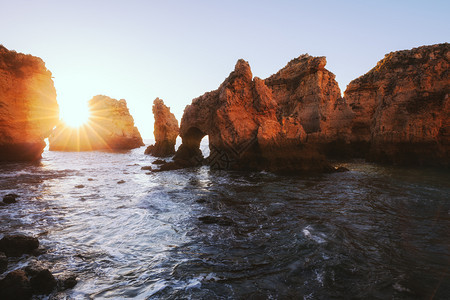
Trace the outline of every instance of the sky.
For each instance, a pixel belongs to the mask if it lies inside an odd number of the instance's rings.
[[[0,0],[0,43],[8,49],[41,57],[53,75],[61,115],[81,114],[80,109],[87,108],[87,101],[99,93],[117,99],[125,99],[143,138],[153,138],[153,125],[152,102],[157,97],[163,99],[180,122],[184,108],[195,98],[218,87],[234,68],[236,61],[241,58],[249,62],[254,76],[266,78],[275,73],[291,60],[305,53],[327,57],[327,69],[334,73],[342,91],[350,81],[364,74],[389,52],[450,41],[450,0],[406,1],[401,0],[355,1],[264,1],[233,1],[196,0],[182,1],[140,1],[134,0],[120,1],[80,0],[74,1]]]

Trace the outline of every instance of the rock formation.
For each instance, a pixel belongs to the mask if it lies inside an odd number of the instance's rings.
[[[371,70],[366,74],[352,81],[348,86],[345,92],[345,98],[354,113],[348,138],[351,143],[356,144],[366,143],[369,149],[368,156],[371,160],[399,164],[422,164],[449,165],[450,149],[450,101],[449,97],[450,85],[449,69],[450,53],[450,45],[447,43],[430,46],[425,46],[409,50],[393,52],[388,54]]]
[[[243,170],[268,170],[276,172],[317,171],[329,170],[329,166],[323,157],[305,145],[306,133],[299,121],[290,115],[286,116],[278,114],[278,104],[274,99],[270,88],[260,79],[252,76],[249,64],[243,60],[238,60],[234,70],[218,89],[193,100],[185,109],[180,128],[182,143],[174,158],[175,162],[181,166],[190,166],[200,164],[202,160],[202,155],[199,149],[200,141],[205,135],[209,136],[210,155],[207,161],[212,168]]]
[[[137,148],[144,145],[140,134],[138,130],[134,125],[134,120],[130,114],[125,100],[116,100],[105,96],[99,95],[92,98],[88,103],[90,114],[88,122],[79,128],[72,128],[66,125],[62,122],[58,125],[49,138],[50,150],[61,151],[80,151],[103,150],[123,150]]]
[[[253,77],[248,63],[242,60],[238,61],[234,70],[218,89],[195,99],[186,108],[181,121],[180,132],[182,143],[175,156],[173,162],[163,165],[160,170],[167,170],[198,165],[204,162],[199,146],[201,140],[205,135],[209,136],[210,155],[206,162],[213,168],[247,170],[266,170],[278,172],[292,172],[331,169],[320,153],[341,157],[365,157],[379,162],[449,165],[450,130],[449,71],[449,43],[390,53],[369,73],[351,82],[342,98],[334,75],[325,68],[326,58],[303,55],[289,62],[286,67],[265,80]]]
[[[342,97],[340,89],[333,73],[325,69],[326,61],[326,57],[315,57],[305,54],[291,61],[282,69],[265,80],[265,84],[272,90],[273,98],[279,105],[278,114],[283,117],[288,117],[301,124],[307,135],[307,142],[309,146],[325,152],[332,156],[336,156],[336,145],[346,139],[353,116],[353,112]],[[327,151],[329,147],[333,151]]]
[[[170,112],[170,108],[164,104],[163,100],[156,98],[153,105],[152,110],[155,119],[154,128],[155,145],[151,145],[146,149],[145,154],[151,154],[158,157],[164,157],[169,156],[175,154],[175,149],[176,139],[179,133],[179,129],[178,122],[173,113]]]
[[[49,136],[54,126],[58,123],[59,115],[59,108],[56,99],[56,93],[51,72],[47,70],[44,63],[40,58],[11,51],[0,45],[0,161],[31,161],[40,159],[45,145],[44,139]]]

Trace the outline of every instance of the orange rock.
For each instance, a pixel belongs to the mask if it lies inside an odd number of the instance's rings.
[[[153,156],[162,157],[169,156],[175,154],[175,150],[176,138],[178,137],[179,131],[178,122],[175,117],[173,113],[170,112],[170,108],[164,104],[163,100],[156,98],[153,105],[152,109],[154,116],[155,120],[154,127],[155,145],[151,145],[146,149],[145,154],[152,154]]]
[[[364,142],[370,144],[369,158],[376,161],[404,164],[404,163],[423,164],[449,165],[450,147],[450,102],[449,98],[450,84],[449,69],[450,45],[447,43],[430,46],[425,46],[409,50],[393,52],[388,54],[371,70],[366,74],[352,81],[345,92],[345,98],[354,113],[349,138],[352,143],[359,143]]]
[[[128,110],[125,99],[117,100],[105,96],[99,95],[92,98],[89,102],[90,115],[87,123],[79,128],[72,128],[66,125],[62,122],[58,125],[49,138],[50,150],[61,151],[80,151],[103,150],[123,150],[137,148],[144,145],[140,134],[138,130],[134,125],[134,121]]]
[[[207,160],[208,164],[213,168],[244,170],[268,170],[276,172],[321,171],[328,169],[328,165],[322,156],[301,144],[306,139],[306,134],[300,122],[291,117],[278,118],[279,106],[273,96],[272,91],[263,80],[253,77],[248,62],[239,59],[234,70],[218,89],[193,100],[191,105],[187,106],[181,121],[180,134],[183,142],[174,158],[181,166],[190,166],[202,163],[201,154],[198,149],[201,140],[205,135],[209,136],[210,155]]]
[[[56,93],[51,72],[47,70],[44,63],[40,58],[11,51],[0,45],[0,161],[11,161],[18,160],[31,161],[40,159],[45,145],[44,139],[49,136],[54,126],[58,123],[59,115],[59,108],[56,99]]]

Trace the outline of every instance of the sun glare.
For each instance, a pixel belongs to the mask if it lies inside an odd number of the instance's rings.
[[[88,108],[87,103],[78,103],[74,104],[68,104],[60,106],[60,114],[61,118],[66,124],[66,125],[74,128],[78,128],[87,122],[89,117],[89,112]]]

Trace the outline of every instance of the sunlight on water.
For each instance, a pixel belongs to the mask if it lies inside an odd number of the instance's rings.
[[[0,206],[1,235],[9,233],[24,233],[38,236],[46,252],[37,258],[50,263],[52,273],[57,275],[75,273],[80,280],[74,289],[64,292],[65,296],[82,299],[87,298],[215,299],[220,298],[344,298],[349,295],[359,298],[426,298],[436,291],[437,298],[450,292],[448,277],[444,277],[448,263],[450,216],[450,175],[445,171],[389,168],[363,163],[346,164],[350,172],[317,176],[283,177],[264,172],[250,173],[211,171],[207,167],[167,172],[146,174],[140,167],[151,165],[155,158],[142,155],[144,148],[121,153],[99,152],[45,152],[41,164],[1,164],[0,188],[3,194],[14,192],[22,196],[15,206]],[[22,258],[11,264],[7,272],[27,264],[27,258]],[[201,146],[208,151],[207,140]]]

